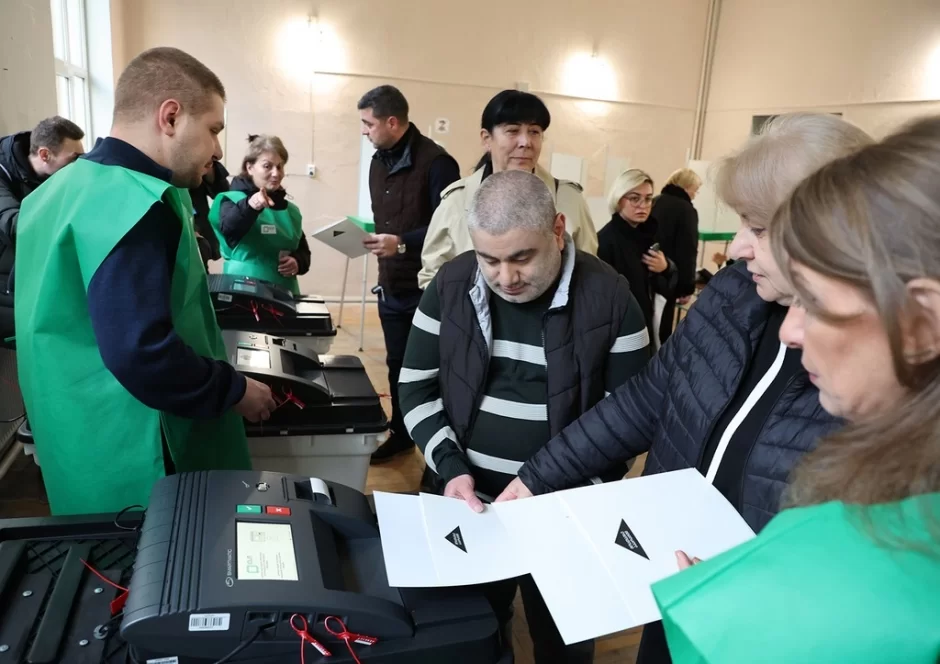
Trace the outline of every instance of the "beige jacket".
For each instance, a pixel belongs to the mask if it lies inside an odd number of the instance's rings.
[[[481,185],[484,169],[480,168],[471,175],[452,184],[442,192],[440,204],[433,216],[428,229],[422,252],[422,268],[418,275],[419,288],[425,289],[431,280],[445,263],[462,253],[473,249],[466,219],[468,207],[474,195]],[[596,230],[580,186],[570,181],[559,180],[556,192],[555,178],[539,165],[535,172],[545,183],[555,200],[556,209],[566,217],[566,230],[572,237],[577,248],[593,255],[597,253],[598,243]]]

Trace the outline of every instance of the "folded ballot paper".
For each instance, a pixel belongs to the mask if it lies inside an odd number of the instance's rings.
[[[361,243],[374,232],[374,223],[369,220],[356,217],[349,216],[325,226],[312,233],[312,237],[328,245],[352,259],[370,253]]]
[[[517,501],[488,505],[482,514],[473,513],[463,501],[428,494],[404,495],[375,492],[375,501],[389,583],[394,587],[427,587],[478,584],[531,573],[566,643],[570,644],[659,620],[660,616],[649,586],[677,572],[676,549],[706,560],[755,536],[731,504],[694,468],[568,490]]]

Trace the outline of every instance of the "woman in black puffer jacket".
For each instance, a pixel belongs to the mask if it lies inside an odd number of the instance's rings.
[[[527,462],[498,500],[514,499],[576,486],[611,466],[648,452],[644,475],[695,467],[718,488],[757,532],[777,513],[790,472],[804,454],[815,448],[817,440],[842,424],[820,408],[817,391],[802,368],[800,352],[782,345],[777,336],[791,297],[768,248],[768,226],[776,209],[801,180],[826,163],[872,142],[864,132],[833,115],[796,114],[778,117],[741,151],[724,162],[717,181],[719,196],[741,215],[742,225],[731,248],[739,262],[717,273],[677,330],[643,372],[634,377],[557,436]],[[646,664],[670,661],[661,622],[646,626],[637,661]]]

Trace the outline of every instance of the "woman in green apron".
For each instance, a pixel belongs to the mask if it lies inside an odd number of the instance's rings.
[[[224,273],[252,277],[272,282],[288,289],[297,296],[300,292],[296,275],[306,273],[310,266],[310,250],[303,233],[301,213],[296,205],[288,200],[283,185],[288,154],[281,140],[276,136],[250,135],[248,151],[242,162],[241,173],[233,179],[229,191],[221,193],[215,198],[209,214],[209,220],[220,242]]]
[[[820,393],[820,404],[830,413],[848,420],[848,426],[827,438],[796,469],[789,495],[790,506],[750,542],[653,585],[674,662],[788,662],[937,664],[940,658],[940,275],[940,116],[920,121],[881,142],[824,167],[798,187],[771,225],[773,253],[798,297],[780,332],[782,342],[803,350],[802,362]],[[688,555],[678,554],[687,567]]]

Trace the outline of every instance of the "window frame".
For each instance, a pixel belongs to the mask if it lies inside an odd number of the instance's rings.
[[[91,135],[91,83],[88,65],[89,59],[86,0],[73,0],[77,8],[78,18],[69,14],[69,0],[50,0],[53,23],[58,13],[53,9],[53,5],[58,5],[58,12],[62,19],[62,25],[58,26],[53,25],[53,50],[55,54],[56,30],[62,30],[62,43],[65,60],[54,55],[55,76],[68,79],[68,119],[79,125],[85,133],[86,139]],[[78,32],[80,41],[80,51],[84,66],[80,66],[71,62],[71,21],[77,21]],[[76,121],[75,95],[72,88],[78,80],[83,91],[84,102],[83,107],[84,121],[80,123]],[[63,105],[62,100],[58,99],[59,87],[57,83],[57,108]]]

